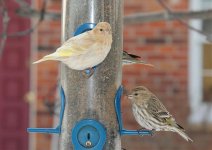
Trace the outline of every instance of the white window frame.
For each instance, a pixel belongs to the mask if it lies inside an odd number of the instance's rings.
[[[203,87],[203,76],[202,59],[203,53],[202,49],[203,43],[204,43],[206,38],[198,33],[190,30],[189,33],[189,49],[188,53],[189,63],[188,89],[189,93],[189,100],[191,111],[189,118],[189,122],[193,124],[199,124],[207,122],[208,123],[212,123],[212,103],[207,103],[203,101],[203,95],[202,91]],[[190,9],[188,10],[200,10],[205,9],[207,8],[203,8],[203,5],[202,0],[190,0],[190,5],[189,3]],[[194,27],[200,29],[202,28],[202,21],[200,20],[193,20],[189,23]]]

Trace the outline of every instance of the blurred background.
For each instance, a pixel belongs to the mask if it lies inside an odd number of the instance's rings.
[[[212,34],[212,19],[200,20],[202,19],[188,22],[194,27],[201,30],[201,34],[191,29],[188,24],[178,20],[174,21],[163,21],[139,23],[135,24],[124,25],[124,49],[128,52],[141,56],[142,60],[155,65],[155,68],[151,68],[140,65],[127,66],[123,67],[123,85],[130,90],[135,86],[142,85],[146,86],[158,96],[170,112],[185,129],[188,134],[194,141],[193,143],[188,143],[178,135],[174,133],[161,132],[157,133],[152,137],[146,136],[126,136],[122,137],[122,147],[128,150],[140,150],[144,149],[153,150],[212,150],[212,46],[209,35]],[[55,126],[58,114],[53,111],[58,108],[57,83],[59,79],[58,72],[59,63],[53,61],[42,63],[42,65],[32,65],[33,61],[38,59],[45,55],[53,52],[60,45],[61,33],[61,23],[59,14],[61,13],[61,0],[10,0],[6,1],[0,0],[1,6],[0,29],[1,36],[0,47],[0,150],[57,150],[57,136],[42,134],[29,134],[25,131],[27,127],[50,127]],[[165,11],[164,6],[157,0],[124,0],[124,16],[136,13],[148,13]],[[212,9],[212,0],[164,0],[165,4],[174,11],[205,10]],[[122,110],[125,127],[129,129],[140,129],[140,126],[136,123],[131,111],[131,106],[128,100],[123,97]],[[55,16],[46,15],[46,19],[43,14],[47,14],[52,11]],[[38,13],[32,10],[36,10],[42,13]]]

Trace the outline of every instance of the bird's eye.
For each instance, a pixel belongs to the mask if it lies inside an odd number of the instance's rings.
[[[103,31],[103,29],[100,29],[100,31]]]
[[[133,94],[136,96],[138,96],[138,93]]]

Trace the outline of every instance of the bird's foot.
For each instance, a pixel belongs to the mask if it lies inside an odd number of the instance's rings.
[[[141,128],[137,130],[139,136],[143,136],[142,132],[147,129],[144,128]]]
[[[93,68],[86,68],[88,69],[84,70],[83,75],[84,76],[87,78],[90,78],[94,73],[95,69]]]
[[[90,78],[94,73],[98,65],[91,68],[88,68],[84,70],[83,75],[88,78]]]
[[[153,130],[150,130],[150,135],[153,136],[154,136],[156,130],[155,129],[151,129]]]
[[[139,135],[139,136],[143,136],[146,135],[141,132],[148,131],[151,136],[155,135],[154,134],[154,130],[155,132],[154,128],[153,130],[148,130],[144,128],[140,128],[142,129],[138,129],[137,131]]]

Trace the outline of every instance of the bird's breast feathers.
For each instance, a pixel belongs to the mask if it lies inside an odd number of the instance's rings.
[[[63,62],[71,68],[77,70],[82,70],[93,67],[97,65],[103,61],[109,52],[111,47],[112,46],[103,46],[105,47],[100,46],[99,49],[96,49],[96,46],[98,45],[95,45],[90,48],[89,49],[86,54],[74,56],[68,58],[63,61]]]

